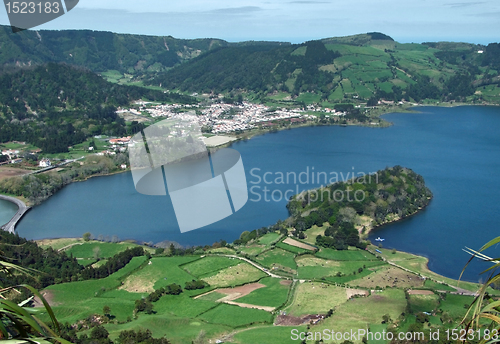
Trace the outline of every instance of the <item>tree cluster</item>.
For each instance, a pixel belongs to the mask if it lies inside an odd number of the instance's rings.
[[[182,287],[177,284],[173,283],[171,284],[166,286],[158,289],[149,294],[146,298],[146,301],[153,302],[157,302],[162,296],[167,295],[178,295],[183,292],[182,291]]]
[[[202,289],[209,286],[209,284],[202,280],[194,280],[186,282],[185,287],[186,290],[193,290]]]
[[[341,250],[352,246],[364,248],[365,244],[360,241],[357,227],[360,227],[360,216],[367,216],[372,219],[375,225],[385,224],[389,218],[396,217],[403,218],[412,214],[429,203],[432,194],[425,184],[422,176],[409,169],[398,166],[381,170],[371,175],[365,175],[356,177],[347,181],[341,181],[320,189],[307,192],[294,196],[287,206],[292,218],[292,225],[295,229],[295,235],[300,238],[301,233],[315,225],[320,227],[326,225],[324,236],[318,236],[315,241],[319,246],[331,247]]]

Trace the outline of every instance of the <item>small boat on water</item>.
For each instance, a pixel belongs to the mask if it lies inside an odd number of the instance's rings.
[[[381,242],[385,240],[385,239],[378,237],[374,240],[380,242]]]

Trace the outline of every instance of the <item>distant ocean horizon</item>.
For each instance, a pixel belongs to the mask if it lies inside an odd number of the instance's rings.
[[[376,230],[369,236],[372,240],[379,236],[384,238],[383,246],[429,257],[429,268],[434,272],[457,279],[469,256],[461,250],[466,246],[476,249],[500,233],[497,228],[500,218],[497,198],[500,193],[500,185],[497,181],[500,168],[500,107],[486,106],[464,106],[451,108],[431,107],[418,107],[415,113],[396,113],[384,115],[385,119],[394,123],[390,128],[379,128],[326,126],[300,128],[273,133],[234,143],[232,147],[240,152],[245,167],[249,188],[260,186],[257,192],[264,196],[263,187],[275,192],[275,201],[266,202],[263,197],[257,202],[251,200],[237,213],[212,225],[184,234],[180,233],[169,197],[153,197],[141,195],[135,191],[130,173],[96,178],[69,185],[41,205],[34,208],[17,225],[19,235],[32,239],[63,237],[79,237],[85,232],[109,237],[116,235],[121,239],[133,239],[155,243],[166,240],[176,241],[183,245],[209,245],[221,239],[231,242],[238,238],[241,232],[271,225],[288,217],[286,197],[278,198],[289,190],[305,190],[321,186],[316,181],[298,185],[257,182],[257,178],[249,172],[260,168],[259,176],[267,172],[271,175],[281,172],[303,172],[308,168],[320,172],[372,172],[396,165],[407,167],[422,175],[435,196],[429,206],[420,213],[410,218]],[[476,262],[467,269],[464,278],[476,282],[480,279],[479,272],[489,267],[487,263]],[[248,197],[258,198],[251,192]]]

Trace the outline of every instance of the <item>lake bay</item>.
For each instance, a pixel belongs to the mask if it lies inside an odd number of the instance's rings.
[[[423,212],[406,220],[380,228],[371,234],[371,238],[379,236],[385,238],[384,247],[394,248],[428,257],[430,270],[457,279],[469,256],[461,250],[466,246],[476,249],[499,234],[500,213],[498,198],[500,191],[498,176],[500,169],[500,107],[463,106],[454,108],[420,107],[416,109],[419,113],[389,114],[383,117],[395,124],[390,128],[343,127],[335,126],[297,128],[260,136],[230,146],[239,151],[243,160],[250,192],[247,204],[234,215],[204,228],[181,235],[169,197],[144,196],[135,191],[130,173],[94,178],[84,182],[71,184],[40,205],[30,210],[17,226],[19,235],[32,239],[59,237],[79,237],[85,232],[99,235],[157,243],[164,240],[176,241],[184,245],[206,245],[222,239],[230,242],[239,237],[241,232],[267,226],[287,217],[286,197],[278,198],[288,190],[300,191],[320,186],[323,182],[310,179],[305,183],[291,183],[277,184],[272,177],[281,173],[310,174],[320,172],[329,174],[368,173],[396,165],[408,167],[424,177],[427,185],[434,194],[434,198]],[[471,265],[466,274],[466,280],[477,281],[479,272],[487,268],[489,263]],[[266,184],[263,178],[267,171],[270,183]],[[7,206],[1,202],[0,217]],[[269,190],[265,196],[263,187]]]

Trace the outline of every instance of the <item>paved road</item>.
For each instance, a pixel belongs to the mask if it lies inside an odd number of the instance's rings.
[[[18,206],[18,210],[17,212],[11,220],[0,228],[11,233],[15,233],[15,226],[17,223],[21,218],[30,208],[31,207],[27,207],[25,203],[15,198],[7,196],[1,195],[0,194],[0,199],[6,200],[16,204]]]
[[[67,160],[59,164],[53,165],[42,169],[27,173],[27,175],[32,174],[36,174],[45,172],[56,168],[61,167],[70,163],[72,163],[80,160],[84,158],[85,157],[81,157],[81,158]]]

